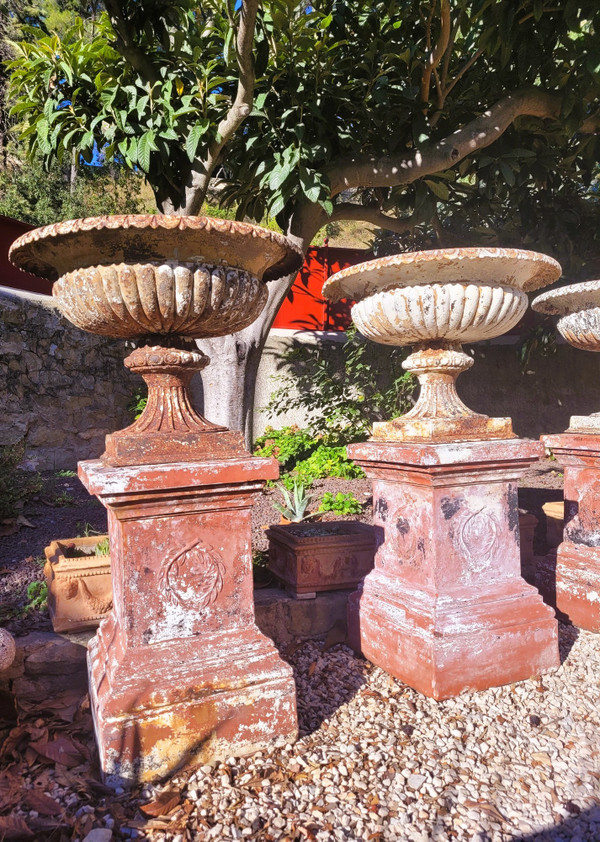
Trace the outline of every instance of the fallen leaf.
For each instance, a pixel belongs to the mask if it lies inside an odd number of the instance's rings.
[[[144,805],[140,805],[141,812],[148,816],[155,817],[168,815],[180,806],[180,793],[172,789],[167,789],[161,793],[152,801]]]
[[[45,816],[52,816],[62,814],[62,807],[52,798],[44,794],[29,790],[25,792],[23,799],[29,808]]]
[[[3,840],[11,840],[30,839],[34,838],[34,833],[20,816],[8,816],[0,817],[0,835]]]
[[[31,743],[30,747],[43,757],[68,768],[72,768],[81,764],[84,758],[75,744],[63,736],[59,736],[51,742],[43,742]]]
[[[18,515],[16,519],[16,523],[20,526],[24,526],[28,528],[38,528],[28,520],[22,515]]]
[[[316,660],[315,662],[311,663],[308,669],[308,677],[312,677],[315,672],[317,664]]]

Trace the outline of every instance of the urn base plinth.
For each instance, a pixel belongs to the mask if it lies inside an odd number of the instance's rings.
[[[293,741],[297,733],[295,687],[291,667],[281,660],[273,643],[255,627],[251,541],[251,504],[266,480],[278,477],[277,460],[255,458],[248,454],[245,458],[113,468],[98,460],[79,463],[79,475],[85,486],[107,507],[112,566],[113,608],[89,646],[91,704],[104,781],[115,787],[159,779],[185,766],[266,748],[278,740]]]
[[[408,418],[404,417],[384,422],[374,422],[372,441],[408,442],[412,441],[449,442],[458,440],[467,441],[486,439],[499,439],[514,438],[511,418],[493,418],[483,415],[472,414],[464,418]]]
[[[375,422],[373,426],[373,440],[394,441],[420,441],[443,442],[514,438],[511,418],[491,418],[483,414],[473,412],[462,402],[456,390],[456,377],[473,366],[473,359],[463,351],[460,344],[455,342],[433,342],[428,346],[419,348],[407,357],[401,366],[418,378],[420,386],[419,397],[414,407],[406,414],[390,421]]]
[[[564,470],[564,525],[563,540],[554,553],[547,557],[538,576],[538,584],[546,600],[556,608],[561,618],[580,628],[600,633],[600,433],[575,431],[570,428],[566,433],[542,436],[542,441],[546,447],[551,449],[558,463]]]
[[[365,577],[362,587],[350,597],[348,614],[349,634],[352,645],[374,663],[421,692],[436,699],[450,698],[468,690],[481,690],[535,676],[559,665],[558,628],[553,611],[521,576],[517,482],[524,472],[544,452],[537,442],[511,439],[446,444],[369,442],[348,447],[349,454],[373,480],[374,522],[377,548],[374,571]]]

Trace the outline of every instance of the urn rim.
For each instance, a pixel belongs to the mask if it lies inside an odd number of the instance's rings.
[[[211,217],[155,214],[122,214],[67,220],[36,228],[18,237],[9,249],[9,259],[17,267],[38,276],[54,281],[68,272],[96,265],[177,261],[219,264],[247,271],[264,281],[274,280],[301,268],[302,251],[285,235],[250,223]]]
[[[334,300],[345,297],[360,300],[389,288],[455,282],[489,282],[499,285],[511,286],[526,292],[540,288],[558,280],[562,272],[560,264],[550,256],[530,250],[506,248],[464,248],[438,249],[398,254],[372,260],[346,268],[331,276],[323,285],[323,295]]]
[[[532,303],[532,309],[543,314],[550,315],[564,316],[595,308],[600,306],[600,280],[591,280],[568,285],[550,290],[536,297]]]

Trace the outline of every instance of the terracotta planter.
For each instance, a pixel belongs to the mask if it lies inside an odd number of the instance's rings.
[[[317,592],[355,587],[374,566],[375,536],[372,526],[352,521],[334,521],[321,523],[302,523],[270,527],[266,534],[269,540],[269,568],[289,592],[297,598],[314,598]]]
[[[108,537],[103,535],[54,541],[45,549],[46,561],[44,572],[48,588],[48,607],[53,629],[57,632],[76,632],[96,628],[101,620],[108,615],[112,607],[111,563],[110,555],[90,555],[74,558],[66,557],[67,548],[73,545],[84,552],[92,552],[99,542]]]

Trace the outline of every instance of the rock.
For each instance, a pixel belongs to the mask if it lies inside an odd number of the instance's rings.
[[[0,628],[0,672],[7,670],[14,662],[16,654],[16,645],[13,637],[6,629]]]
[[[86,649],[82,645],[76,644],[57,635],[48,634],[45,640],[40,640],[40,645],[36,646],[31,653],[25,657],[25,674],[34,677],[45,675],[71,675],[79,670],[86,672]]]
[[[113,835],[111,829],[101,828],[94,828],[84,837],[83,842],[111,842]]]
[[[419,774],[411,774],[407,780],[407,786],[417,791],[425,782],[427,778],[423,775]]]

